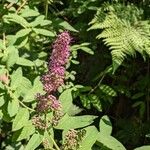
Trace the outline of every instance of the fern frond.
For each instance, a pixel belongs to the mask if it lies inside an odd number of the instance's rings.
[[[137,11],[139,10],[134,7],[132,16],[133,17],[129,18],[126,17],[130,15],[124,10],[123,9],[125,17],[121,18],[120,16],[124,16],[122,14],[116,15],[115,9],[115,5],[114,9],[107,7],[108,8],[106,9],[111,11],[107,12],[107,15],[102,12],[102,8],[100,8],[92,21],[90,22],[91,26],[88,30],[98,29],[102,29],[102,32],[95,38],[100,39],[102,39],[105,45],[108,46],[111,51],[113,65],[114,71],[117,69],[128,55],[134,57],[136,56],[136,52],[139,52],[144,58],[145,56],[144,55],[145,53],[150,54],[150,47],[149,49],[147,45],[146,47],[146,43],[150,43],[150,25],[148,21],[144,21],[138,20],[140,17],[135,15],[139,15],[141,11]],[[131,14],[131,7],[129,7],[130,11]],[[103,15],[103,18],[100,17]]]

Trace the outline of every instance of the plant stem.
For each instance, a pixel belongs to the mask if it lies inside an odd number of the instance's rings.
[[[48,0],[45,0],[45,14],[47,20],[48,12]]]
[[[50,134],[49,136],[51,139],[54,145],[57,150],[61,150],[60,149],[55,141],[51,136]]]
[[[16,11],[17,14],[21,9],[23,6],[24,8],[24,6],[27,2],[27,0],[23,0],[23,2],[20,6]]]
[[[19,101],[20,104],[24,107],[33,112],[34,111],[36,111],[34,109],[30,108],[27,106],[16,97],[11,90],[9,86],[5,85],[6,88],[10,96],[11,97],[16,100]]]
[[[100,85],[103,80],[105,76],[105,74],[103,74],[103,75],[96,86],[93,88],[91,90],[88,94],[90,94],[96,90],[94,89],[97,89],[99,85]]]
[[[34,109],[30,108],[24,104],[24,103],[19,100],[19,103],[24,107],[33,112],[36,111]]]
[[[6,48],[6,36],[4,31],[3,34],[3,44]]]

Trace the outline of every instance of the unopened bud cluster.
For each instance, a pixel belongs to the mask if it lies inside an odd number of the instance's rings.
[[[79,145],[86,133],[86,131],[84,129],[79,131],[72,129],[70,129],[66,135],[65,138],[65,142],[62,148],[62,150],[74,150],[79,148]]]
[[[47,127],[46,122],[42,120],[40,116],[36,116],[32,117],[32,124],[37,128],[43,130],[47,129]]]

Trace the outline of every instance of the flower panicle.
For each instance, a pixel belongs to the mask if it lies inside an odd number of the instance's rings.
[[[43,95],[37,94],[37,101],[38,99],[37,110],[40,112],[44,112],[49,110],[54,111],[60,110],[61,108],[61,104],[53,94],[55,92],[56,92],[59,87],[64,84],[65,74],[65,66],[69,58],[70,54],[70,50],[69,50],[71,39],[70,34],[66,31],[64,31],[57,36],[57,38],[53,44],[52,47],[53,48],[51,56],[48,63],[48,70],[46,74],[42,75],[41,79],[42,85],[43,83],[43,88],[46,93],[46,94]]]
[[[71,40],[71,38],[68,32],[66,31],[61,33],[60,33],[57,38],[53,45],[53,49],[52,52],[48,65],[48,72],[44,75],[42,76],[41,80],[44,86],[44,90],[48,93],[55,92],[58,88],[60,86],[64,83],[65,69],[65,64],[66,64],[68,59],[70,55],[70,51],[69,48]]]

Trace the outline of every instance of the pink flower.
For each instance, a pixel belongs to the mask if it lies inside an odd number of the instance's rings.
[[[40,112],[49,111],[47,110],[55,111],[59,110],[61,108],[61,104],[60,103],[56,98],[56,97],[51,94],[55,92],[56,92],[59,87],[64,83],[65,69],[65,65],[67,62],[70,54],[69,49],[69,45],[71,41],[71,38],[68,32],[66,31],[61,33],[60,33],[57,38],[53,45],[53,48],[49,63],[48,64],[48,72],[41,77],[41,82],[42,80],[43,87],[46,93],[47,94],[43,95],[37,94],[38,103],[37,106],[37,110]]]
[[[44,112],[49,110],[53,111],[61,109],[61,105],[59,101],[57,100],[55,96],[51,95],[47,95],[46,94],[44,95],[40,95],[38,92],[37,96],[38,102],[37,106],[37,110],[40,112]]]
[[[57,38],[53,45],[53,49],[48,66],[48,70],[49,70],[46,74],[42,76],[41,80],[44,86],[44,90],[49,93],[51,92],[55,92],[58,88],[60,86],[64,83],[65,68],[64,65],[66,64],[69,57],[70,52],[69,51],[69,45],[71,41],[71,38],[68,32],[65,31],[65,32],[60,33]]]

